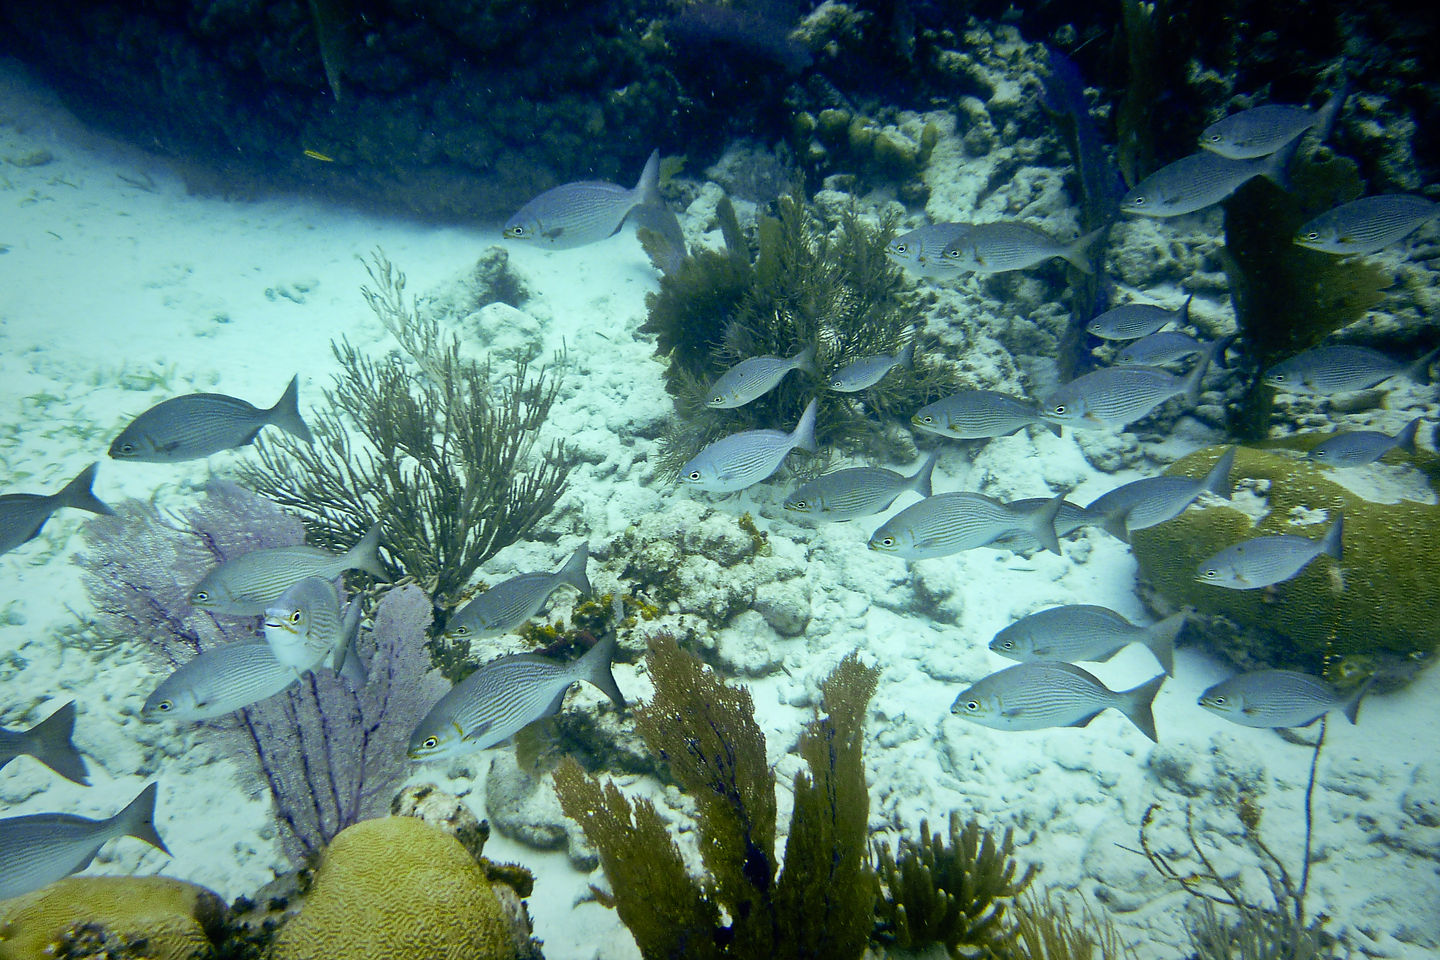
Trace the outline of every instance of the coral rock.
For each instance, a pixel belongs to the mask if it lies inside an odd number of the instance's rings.
[[[539,956],[530,942],[528,924],[518,921],[487,877],[484,869],[453,836],[411,817],[390,817],[358,823],[339,834],[326,849],[301,912],[278,933],[273,952],[274,960],[332,960],[343,956],[379,960],[507,960]]]
[[[55,955],[52,945],[65,942],[78,927],[90,934],[102,931],[107,942],[113,939],[143,947],[143,955],[154,960],[197,960],[211,955],[211,940],[206,931],[216,930],[223,918],[226,905],[205,887],[161,876],[137,877],[85,876],[65,878],[36,891],[0,903],[0,960],[42,960]]]

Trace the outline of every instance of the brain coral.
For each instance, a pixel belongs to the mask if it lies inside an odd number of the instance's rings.
[[[1224,654],[1245,667],[1264,662],[1318,672],[1343,660],[1424,658],[1440,646],[1440,578],[1436,574],[1440,548],[1440,506],[1406,501],[1391,504],[1370,502],[1327,478],[1324,468],[1278,453],[1241,447],[1238,451],[1231,478],[1268,481],[1268,514],[1252,528],[1250,516],[1230,506],[1192,508],[1169,522],[1132,534],[1132,545],[1143,583],[1173,605],[1191,605],[1201,613],[1230,622],[1228,628],[1205,631]],[[1281,533],[1318,537],[1337,511],[1344,516],[1343,561],[1319,557],[1292,579],[1266,589],[1239,591],[1197,583],[1194,578],[1201,561],[1223,548],[1253,536]],[[1179,460],[1168,472],[1197,478],[1207,471],[1222,451],[1212,447]],[[1325,524],[1291,525],[1289,518],[1297,508],[1328,511]]]
[[[483,869],[454,837],[412,817],[390,817],[360,822],[339,833],[326,849],[300,913],[281,929],[274,944],[273,960],[333,960],[344,957],[386,960],[504,960],[532,956],[527,932],[515,929]]]
[[[116,939],[143,945],[143,955],[154,960],[194,960],[211,955],[211,942],[206,932],[220,923],[226,910],[222,900],[205,888],[168,877],[123,877],[87,876],[66,878],[34,892],[0,902],[0,960],[42,960],[55,954],[46,948],[65,938],[67,931],[80,924],[101,928]]]

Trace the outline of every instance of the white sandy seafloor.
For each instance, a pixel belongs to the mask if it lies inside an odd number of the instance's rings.
[[[755,596],[715,637],[713,657],[750,684],[778,774],[782,825],[788,820],[788,781],[800,763],[789,751],[811,712],[819,681],[853,648],[882,670],[865,742],[874,832],[885,840],[956,810],[1017,833],[1020,859],[1043,865],[1038,884],[1109,911],[1141,958],[1182,957],[1188,948],[1180,919],[1191,898],[1159,879],[1136,850],[1139,819],[1152,801],[1161,804],[1156,846],[1181,855],[1187,803],[1217,864],[1241,869],[1253,896],[1266,896],[1254,855],[1237,843],[1236,789],[1257,791],[1265,841],[1299,875],[1308,751],[1269,731],[1237,727],[1195,706],[1196,695],[1227,670],[1193,649],[1183,650],[1154,707],[1161,741],[1155,746],[1113,711],[1084,728],[1005,734],[952,718],[948,708],[960,688],[1008,664],[984,647],[996,630],[1036,609],[1067,602],[1103,603],[1136,620],[1149,618],[1134,591],[1135,566],[1124,544],[1091,530],[1066,543],[1063,557],[983,550],[907,566],[864,549],[876,520],[806,529],[779,515],[786,484],[772,481],[729,500],[679,490],[656,479],[654,434],[671,408],[651,341],[637,333],[656,274],[630,234],[561,254],[512,246],[509,258],[534,293],[520,318],[498,309],[465,329],[476,348],[515,346],[517,335],[569,353],[564,388],[548,424],[579,456],[566,496],[538,542],[511,546],[486,565],[489,579],[556,566],[583,536],[597,555],[590,572],[599,590],[614,586],[619,565],[608,545],[635,522],[657,537],[684,530],[723,541],[747,509],[769,533],[773,556],[728,570],[687,560],[687,589]],[[99,458],[98,495],[112,503],[131,497],[177,504],[249,451],[178,465],[123,464],[103,458],[109,440],[130,417],[171,394],[213,389],[268,406],[298,370],[303,408],[318,403],[335,367],[328,343],[341,335],[381,352],[392,345],[357,293],[366,276],[357,258],[380,245],[421,294],[451,287],[497,239],[495,224],[460,230],[379,219],[295,198],[242,202],[192,197],[164,162],[86,131],[10,63],[0,70],[0,490],[49,492]],[[151,779],[161,784],[157,822],[173,860],[130,838],[108,845],[90,871],[164,873],[208,885],[228,898],[252,892],[284,869],[265,799],[248,795],[245,772],[210,755],[201,736],[139,721],[139,706],[158,678],[132,650],[92,653],[64,643],[88,603],[71,560],[84,514],[62,510],[36,541],[0,558],[0,723],[26,727],[69,698],[79,702],[76,740],[91,766],[93,787],[75,786],[24,757],[0,771],[0,816],[49,811],[108,816]],[[1308,911],[1330,916],[1327,929],[1369,957],[1422,958],[1440,947],[1440,747],[1435,732],[1440,673],[1430,669],[1404,691],[1367,700],[1358,726],[1333,722],[1319,772]],[[1042,496],[1068,486],[1079,503],[1220,437],[1189,417],[1144,461],[1134,437],[1084,440],[1126,468],[1111,476],[1092,467],[1074,438],[1037,431],[943,454],[935,489],[980,489],[1003,497]],[[617,917],[587,898],[602,875],[576,870],[561,851],[539,852],[496,833],[485,853],[535,870],[534,927],[551,958],[637,957]],[[484,818],[487,775],[500,750],[414,772],[464,797]],[[1133,686],[1158,672],[1151,655],[1136,647],[1092,669],[1113,688]],[[965,361],[1000,389],[1020,388],[1017,370],[980,349]],[[1394,397],[1382,425],[1391,431],[1408,419],[1407,403],[1434,416],[1433,394]],[[618,666],[617,680],[633,700],[649,691],[639,667]],[[683,809],[674,789],[638,781],[629,787]],[[1197,314],[1222,322],[1226,299],[1197,297]],[[931,199],[963,208],[964,178]],[[572,696],[572,710],[598,702],[589,688]],[[54,155],[44,165],[17,165],[40,150]],[[973,282],[959,296],[986,302]],[[1393,481],[1416,496],[1413,477]]]

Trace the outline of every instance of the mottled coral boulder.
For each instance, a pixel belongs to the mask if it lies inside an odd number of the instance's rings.
[[[413,817],[391,817],[361,822],[341,832],[325,850],[300,913],[279,932],[273,950],[274,960],[332,960],[343,957],[391,960],[513,960],[538,956],[529,939],[528,925],[509,910],[505,887],[489,882],[485,870],[454,837]]]
[[[40,960],[60,954],[79,938],[117,948],[128,948],[123,956],[142,956],[156,960],[194,960],[211,955],[212,943],[209,933],[216,933],[224,919],[225,905],[215,894],[200,886],[167,877],[127,877],[87,876],[65,878],[37,891],[0,902],[0,960]]]
[[[1193,605],[1202,615],[1202,632],[1219,651],[1242,666],[1267,663],[1332,673],[1341,663],[1414,660],[1431,654],[1440,644],[1440,580],[1435,575],[1436,556],[1440,556],[1440,505],[1411,502],[1371,503],[1327,477],[1324,469],[1286,454],[1241,447],[1231,475],[1237,485],[1263,490],[1269,510],[1257,524],[1240,509],[1221,505],[1193,508],[1166,523],[1131,535],[1144,589],[1153,591],[1160,605]],[[1328,557],[1317,558],[1291,580],[1265,589],[1240,591],[1205,585],[1194,580],[1200,562],[1223,548],[1253,536],[1286,533],[1318,538],[1336,513],[1344,516],[1343,559],[1338,565]],[[1209,470],[1221,449],[1208,448],[1177,461],[1168,472],[1197,478]],[[1301,517],[1317,522],[1293,523]]]

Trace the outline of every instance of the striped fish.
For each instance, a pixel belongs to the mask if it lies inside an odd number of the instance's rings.
[[[847,364],[829,376],[828,385],[831,390],[847,393],[856,392],[872,386],[877,383],[896,367],[913,369],[916,340],[912,339],[895,356],[870,356],[861,358]]]
[[[1102,525],[1102,516],[1065,499],[1061,505],[1053,524],[1057,539],[1063,539],[1084,527]],[[997,538],[990,546],[1007,549],[1017,553],[1027,553],[1043,548],[1042,542],[1026,531],[1012,531]],[[1047,506],[1050,498],[1026,498],[1009,502],[1008,506],[1023,513],[1029,513]]]
[[[451,617],[447,623],[443,635],[448,639],[491,637],[514,630],[534,616],[554,592],[564,585],[572,586],[587,596],[592,590],[587,574],[588,544],[582,544],[558,571],[521,574],[502,582],[481,593]]]
[[[774,389],[791,370],[814,370],[815,346],[810,345],[789,358],[770,356],[751,357],[741,361],[719,377],[707,392],[706,405],[711,408],[732,409],[740,407]]]
[[[1036,538],[1048,550],[1060,554],[1054,523],[1057,515],[1065,501],[1063,494],[1045,502],[1038,508],[1020,508],[977,493],[949,492],[931,496],[898,513],[879,528],[869,540],[869,549],[910,560],[945,556],[994,543],[1007,535],[1026,533]]]
[[[1440,205],[1420,196],[1399,194],[1361,198],[1328,211],[1302,225],[1297,231],[1293,242],[1308,249],[1336,255],[1363,255],[1375,253],[1397,242],[1440,215]]]
[[[1290,580],[1319,555],[1328,555],[1338,562],[1342,559],[1343,526],[1341,517],[1337,516],[1325,535],[1318,540],[1296,535],[1285,534],[1256,537],[1228,547],[1202,562],[1196,577],[1197,582],[1234,589],[1257,589]]]
[[[1038,660],[1081,661],[1107,661],[1123,648],[1133,643],[1140,643],[1149,648],[1166,674],[1173,674],[1174,641],[1186,620],[1186,613],[1177,613],[1154,624],[1137,626],[1115,611],[1096,605],[1071,604],[1047,609],[1028,615],[998,632],[988,646],[991,651],[1006,658],[1023,662]]]
[[[72,741],[76,710],[72,700],[62,706],[45,719],[27,730],[17,731],[0,728],[0,769],[20,755],[31,756],[61,776],[81,785],[89,785],[87,765]]]
[[[1339,708],[1352,724],[1357,723],[1359,704],[1374,682],[1373,677],[1351,692],[1339,692],[1319,678],[1300,672],[1276,669],[1267,669],[1234,676],[1209,688],[1198,699],[1199,705],[1234,723],[1250,727],[1269,728],[1306,726],[1332,710]]]
[[[1107,532],[1128,543],[1133,531],[1152,527],[1178,516],[1204,492],[1229,500],[1232,490],[1230,474],[1238,448],[1232,447],[1219,457],[1205,477],[1198,479],[1180,476],[1162,476],[1143,478],[1113,489],[1089,504],[1088,510],[1103,516],[1102,525]]]
[[[1343,85],[1318,111],[1294,105],[1270,104],[1236,112],[1209,126],[1202,132],[1199,143],[1202,148],[1231,159],[1252,159],[1272,154],[1311,129],[1318,129],[1322,140],[1327,136],[1348,94],[1348,83]]]
[[[1026,269],[1056,257],[1064,259],[1088,276],[1095,271],[1086,252],[1104,232],[1105,227],[1070,241],[1058,241],[1040,228],[1021,221],[998,221],[976,225],[950,241],[942,252],[945,262],[956,270],[987,274]]]
[[[142,718],[149,721],[169,720],[196,721],[216,718],[280,693],[300,678],[295,668],[277,660],[269,644],[263,641],[225,643],[203,651],[168,675],[146,699],[141,712]]]
[[[313,669],[327,662],[338,673],[346,664],[351,666],[351,679],[363,684],[365,679],[358,658],[347,656],[360,625],[361,603],[355,598],[342,613],[342,598],[333,581],[316,577],[304,579],[289,587],[275,603],[266,609],[262,625],[265,639],[276,659],[298,673]]]
[[[0,819],[0,900],[18,896],[40,888],[86,868],[102,846],[111,840],[128,836],[144,841],[169,856],[169,852],[154,826],[154,810],[158,784],[152,783],[144,788],[126,807],[108,819],[97,820],[61,813],[46,813]]]
[[[887,246],[886,255],[912,275],[936,278],[955,276],[956,270],[946,262],[943,254],[946,247],[950,242],[972,229],[974,224],[947,222],[924,226],[895,237]]]
[[[1315,446],[1307,454],[1307,459],[1333,467],[1352,467],[1366,465],[1379,459],[1391,450],[1399,448],[1415,453],[1416,434],[1423,419],[1416,417],[1393,436],[1378,431],[1354,431],[1339,433]]]
[[[830,473],[802,485],[784,503],[784,509],[820,520],[838,522],[876,514],[887,509],[906,491],[913,491],[923,498],[931,496],[931,481],[934,467],[939,457],[939,450],[931,453],[913,475],[907,476],[887,469],[871,467],[848,468]]]
[[[1144,337],[1128,345],[1115,356],[1114,362],[1119,365],[1159,366],[1179,361],[1203,351],[1204,345],[1187,334],[1179,331],[1161,331]]]
[[[1058,436],[1061,427],[1043,420],[1036,405],[1026,400],[990,390],[966,390],[923,407],[911,417],[912,425],[927,432],[953,439],[981,439],[1011,435],[1032,424],[1041,425]]]
[[[798,448],[812,452],[817,449],[814,432],[818,401],[812,399],[805,409],[794,431],[790,433],[771,429],[743,431],[712,442],[680,469],[678,482],[711,492],[732,492],[744,489],[771,476],[791,450]]]
[[[1167,675],[1162,674],[1130,690],[1112,691],[1085,669],[1060,661],[1037,660],[1018,664],[986,677],[958,695],[950,710],[954,714],[992,728],[1012,731],[1041,729],[1063,726],[1086,726],[1103,711],[1110,708],[1118,709],[1153,742],[1157,740],[1151,705]]]
[[[536,654],[510,654],[488,662],[451,689],[415,728],[409,740],[408,754],[412,759],[433,760],[479,750],[501,743],[534,721],[558,712],[568,689],[577,681],[587,681],[605,693],[617,707],[624,709],[625,702],[610,671],[618,640],[614,630],[577,660],[567,664]]]
[[[1428,367],[1440,352],[1440,348],[1431,351],[1413,363],[1405,365],[1380,352],[1361,346],[1343,344],[1317,347],[1297,354],[1268,369],[1264,375],[1264,381],[1271,386],[1288,392],[1324,395],[1367,389],[1401,374],[1417,382],[1428,382]]]
[[[298,410],[298,373],[273,408],[262,410],[243,400],[223,394],[199,393],[168,399],[137,416],[109,446],[109,457],[121,460],[170,463],[206,457],[217,452],[253,443],[259,431],[268,425],[275,425],[310,444],[314,438]]]
[[[98,467],[98,462],[86,468],[58,492],[48,495],[21,493],[0,496],[0,555],[34,539],[54,512],[63,507],[76,508],[103,515],[113,515],[113,510],[95,496],[91,490]]]
[[[1187,376],[1180,377],[1159,369],[1140,367],[1113,367],[1092,371],[1059,388],[1042,404],[1041,415],[1050,421],[1075,428],[1124,427],[1148,414],[1167,399],[1183,395],[1188,406],[1192,407],[1199,401],[1204,376],[1215,355],[1229,342],[1229,337],[1210,342]]]
[[[213,612],[239,616],[259,616],[294,584],[309,577],[333,580],[347,570],[363,570],[383,582],[387,577],[378,555],[381,527],[378,523],[346,553],[339,555],[305,545],[254,550],[224,563],[206,575],[191,593],[190,602],[195,607]]]
[[[528,202],[504,224],[502,235],[505,239],[535,242],[553,249],[568,249],[604,240],[618,231],[627,216],[638,206],[661,202],[658,195],[659,151],[655,149],[649,157],[634,189],[602,181],[583,181],[564,184],[545,191]]]
[[[1155,333],[1171,322],[1183,325],[1189,322],[1189,312],[1193,297],[1192,293],[1179,309],[1171,309],[1149,304],[1130,303],[1115,307],[1100,314],[1090,321],[1086,328],[1087,332],[1103,339],[1114,340],[1130,340],[1148,336]]]
[[[1283,185],[1285,168],[1299,140],[1267,157],[1244,160],[1233,160],[1205,150],[1173,162],[1145,178],[1120,200],[1120,211],[1125,214],[1165,218],[1191,213],[1223,201],[1251,179],[1263,176]]]

